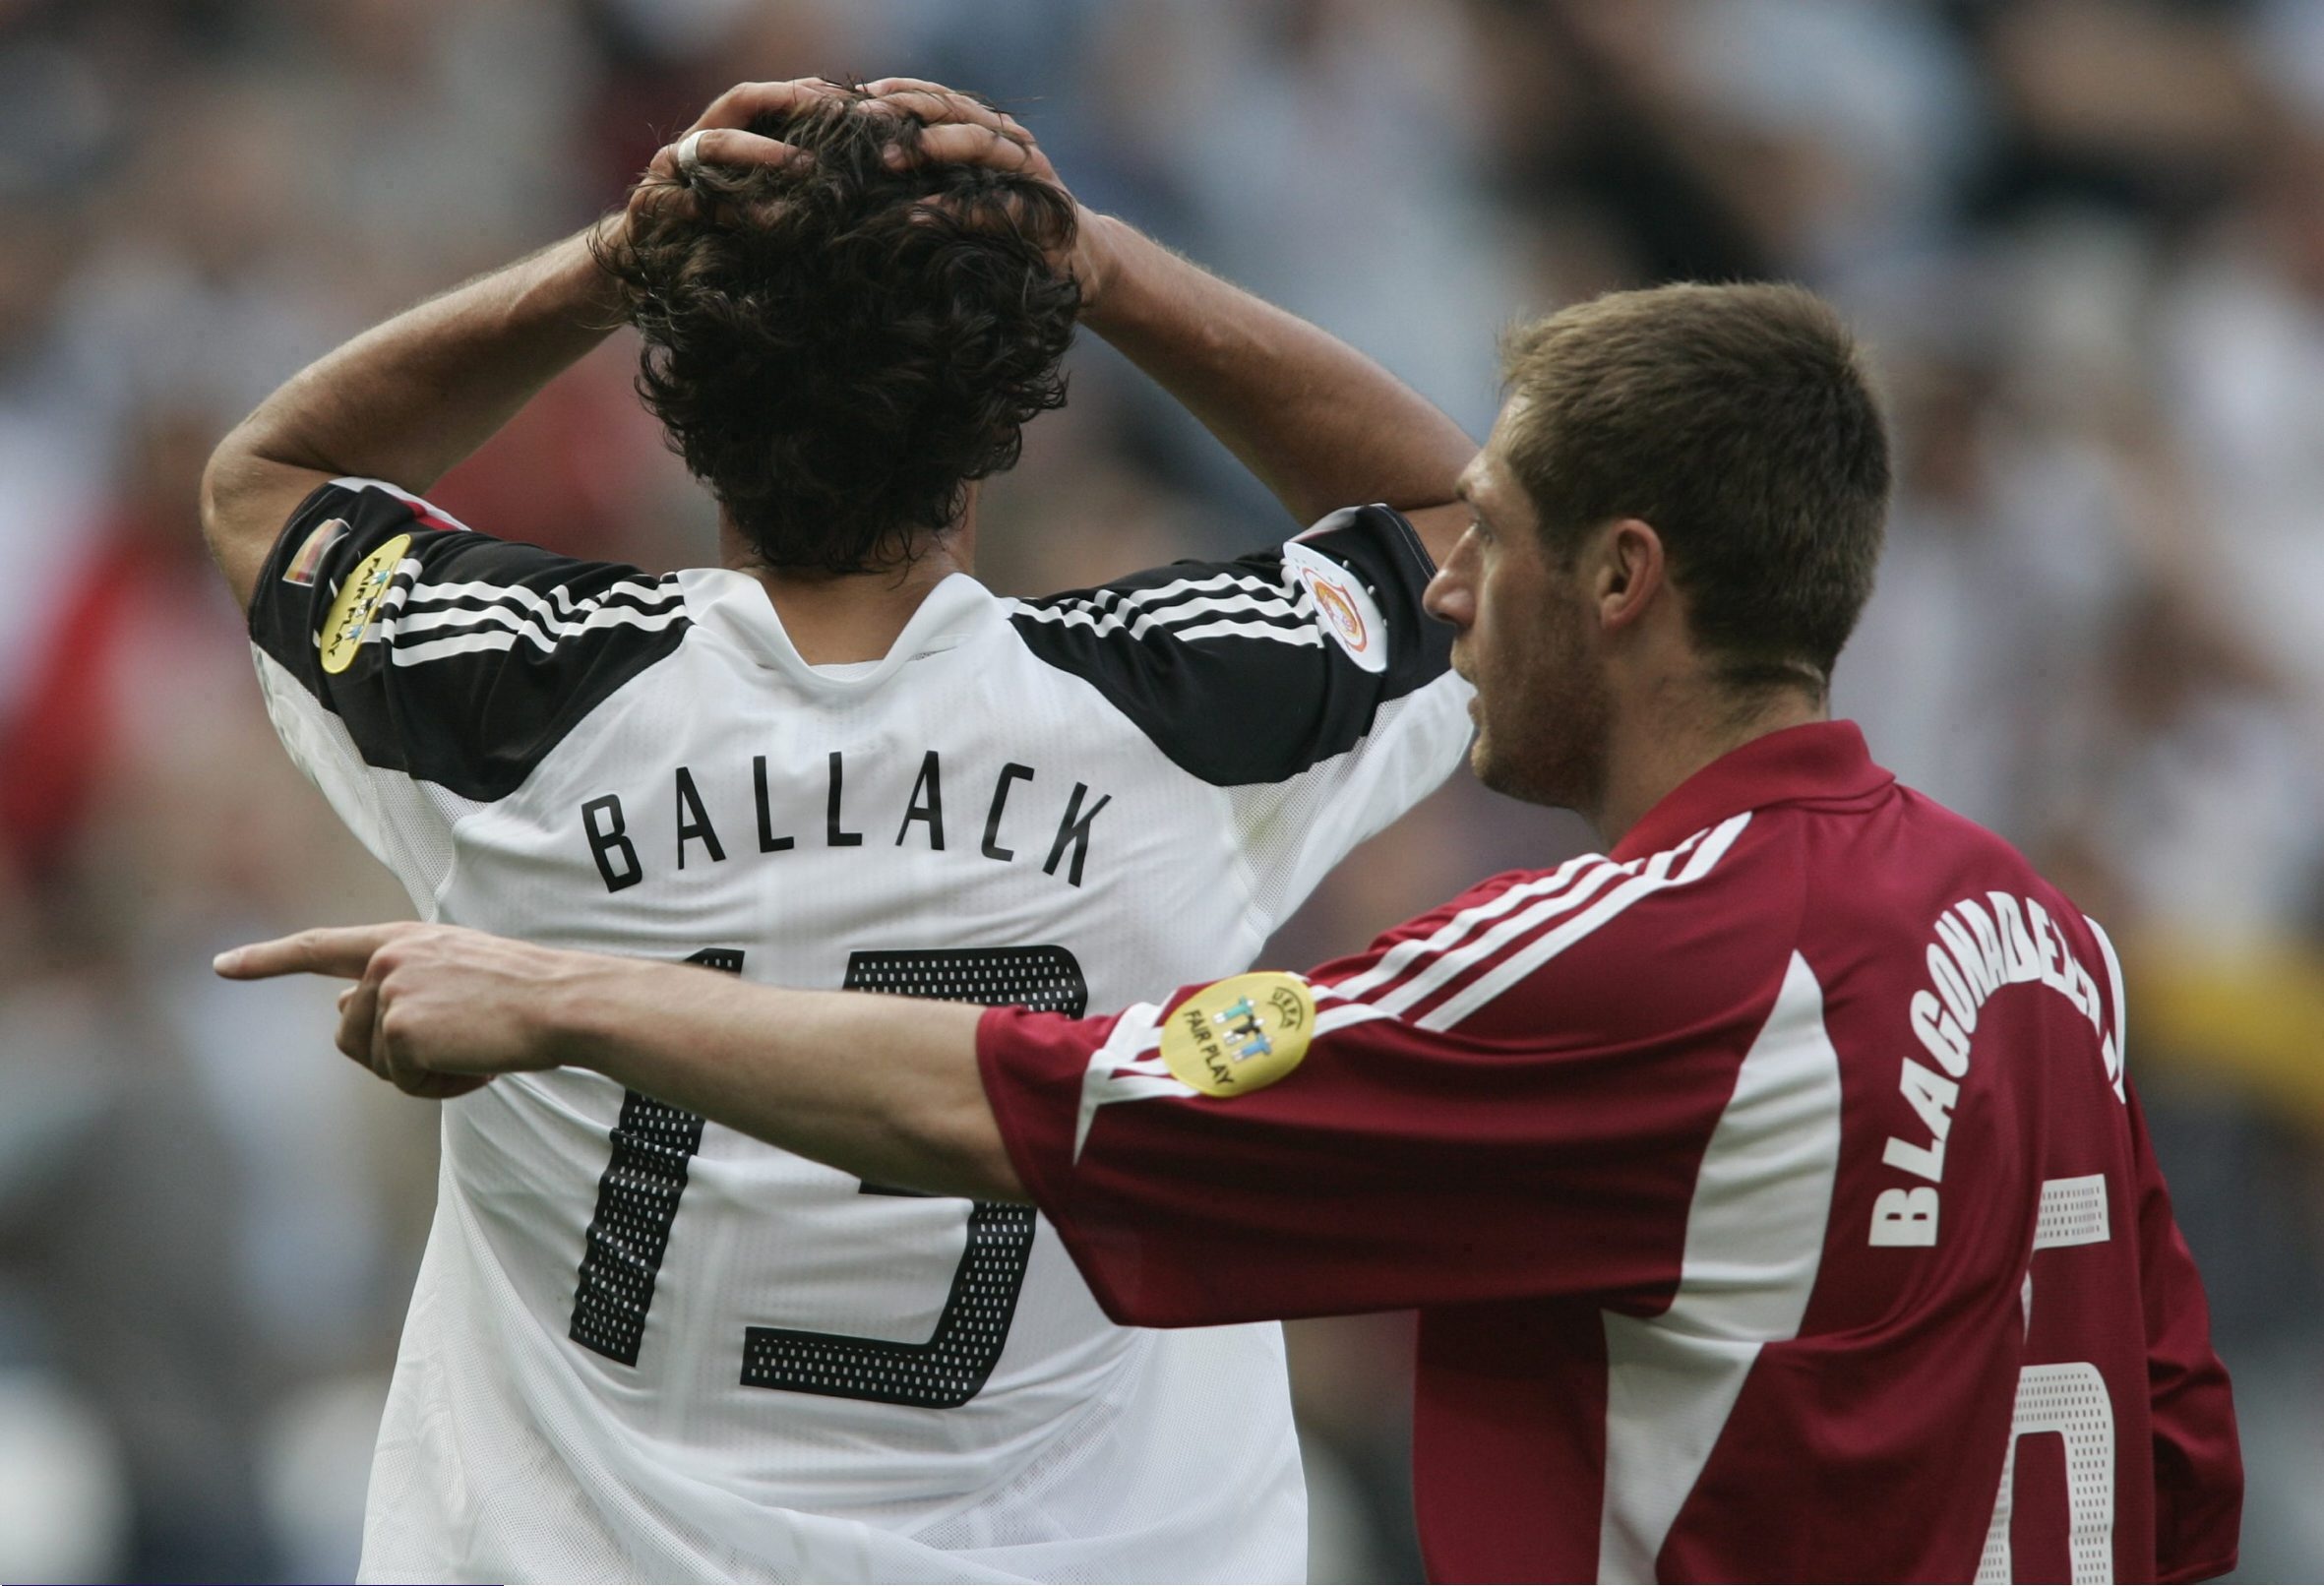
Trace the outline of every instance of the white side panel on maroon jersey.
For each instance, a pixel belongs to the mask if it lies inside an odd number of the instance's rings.
[[[1819,1271],[1840,1143],[1840,1063],[1824,1027],[1821,990],[1804,958],[1795,952],[1767,1022],[1740,1068],[1733,1097],[1719,1118],[1701,1162],[1687,1217],[1683,1262],[1676,1296],[1662,1315],[1640,1318],[1607,1312],[1607,1453],[1598,1577],[1601,1582],[1655,1581],[1657,1556],[1683,1502],[1695,1485],[1764,1342],[1796,1337]]]

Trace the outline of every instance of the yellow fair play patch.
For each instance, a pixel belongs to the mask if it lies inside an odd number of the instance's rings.
[[[1212,1097],[1234,1097],[1264,1088],[1287,1076],[1304,1059],[1315,1029],[1315,1006],[1312,992],[1302,978],[1283,972],[1254,972],[1231,977],[1206,987],[1174,1007],[1161,1028],[1160,1053],[1168,1069],[1181,1081]]]
[[[386,541],[360,562],[347,578],[336,595],[321,631],[321,668],[327,674],[343,673],[355,658],[378,606],[392,584],[397,566],[411,543],[411,535],[405,532]]]

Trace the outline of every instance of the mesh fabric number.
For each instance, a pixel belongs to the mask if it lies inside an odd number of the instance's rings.
[[[2019,1373],[2010,1437],[1994,1507],[1976,1579],[1980,1586],[1994,1586],[2014,1580],[2011,1534],[2018,1444],[2028,1435],[2058,1434],[2064,1443],[2068,1508],[2070,1577],[2075,1583],[2111,1580],[2115,1463],[2114,1417],[2110,1391],[2096,1365],[2081,1362],[2024,1365]],[[2043,1182],[2032,1251],[2107,1243],[2110,1237],[2104,1175]],[[2036,1289],[2029,1269],[2022,1302],[2030,1318]]]
[[[912,1343],[756,1325],[746,1330],[742,1382],[749,1386],[929,1408],[963,1405],[982,1389],[1004,1349],[1034,1239],[1034,1211],[1028,1206],[974,1201],[968,1212],[965,1247],[935,1328],[928,1340]],[[858,952],[851,954],[842,989],[984,1004],[1023,1006],[1078,1017],[1086,1011],[1087,988],[1076,959],[1063,946],[1043,946]],[[865,1192],[893,1193],[866,1184]]]
[[[688,1178],[690,1160],[700,1146],[704,1122],[700,1116],[632,1091],[625,1092],[620,1118],[611,1134],[612,1153],[586,1233],[569,1336],[584,1347],[627,1366],[636,1366],[660,1264]],[[741,949],[705,948],[690,956],[688,962],[739,975],[745,958]]]
[[[1034,1212],[1026,1206],[973,1201],[967,1215],[965,1246],[933,1334],[919,1344],[766,1326],[746,1328],[741,1382],[746,1386],[928,1408],[956,1408],[980,1392],[1004,1349],[1033,1242]],[[705,1122],[698,1115],[629,1090],[611,1136],[612,1153],[589,1224],[569,1333],[575,1342],[621,1364],[636,1367],[656,1280]],[[854,952],[850,957],[842,989],[993,1005],[1017,1005],[1078,1017],[1086,1011],[1087,988],[1077,960],[1062,946]],[[687,961],[739,975],[745,961],[741,949],[705,948]],[[916,1194],[865,1183],[862,1193]]]

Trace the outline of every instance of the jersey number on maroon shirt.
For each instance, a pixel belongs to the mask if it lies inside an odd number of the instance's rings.
[[[1977,1580],[1982,1583],[2014,1580],[2011,1539],[2019,1448],[2028,1436],[2057,1434],[2062,1440],[2071,1581],[2105,1581],[2113,1577],[2114,1417],[2110,1395],[2098,1367],[2086,1361],[2023,1365],[2019,1373],[2009,1446]],[[2030,1341],[2039,1298],[2040,1255],[2046,1250],[2108,1243],[2110,1238],[2105,1178],[2097,1174],[2043,1183],[2033,1250],[2035,1258],[2024,1284],[2023,1307]]]

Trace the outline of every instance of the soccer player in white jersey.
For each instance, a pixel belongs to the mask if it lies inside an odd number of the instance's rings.
[[[1014,122],[937,86],[894,79],[856,91],[814,82],[740,87],[660,156],[620,216],[384,324],[297,376],[220,445],[204,484],[211,546],[249,615],[263,690],[287,748],[429,919],[706,967],[761,979],[1080,1011],[1239,969],[1334,861],[1442,779],[1467,740],[1466,696],[1419,597],[1462,515],[1444,507],[1470,445],[1450,422],[1356,352],[1075,205]],[[557,1072],[446,1095],[441,1191],[374,1464],[362,1567],[367,1578],[1301,1579],[1306,1520],[1277,1330],[1269,1324],[1160,1335],[1112,1325],[1030,1208],[909,1195],[812,1164],[588,1073]],[[1078,316],[1191,407],[1313,530],[1235,562],[1182,565],[1044,601],[999,599],[969,577],[978,479],[1013,461],[1023,421],[1064,398],[1056,368]],[[720,506],[724,567],[655,577],[489,538],[419,495],[624,317],[645,336],[644,394]]]

